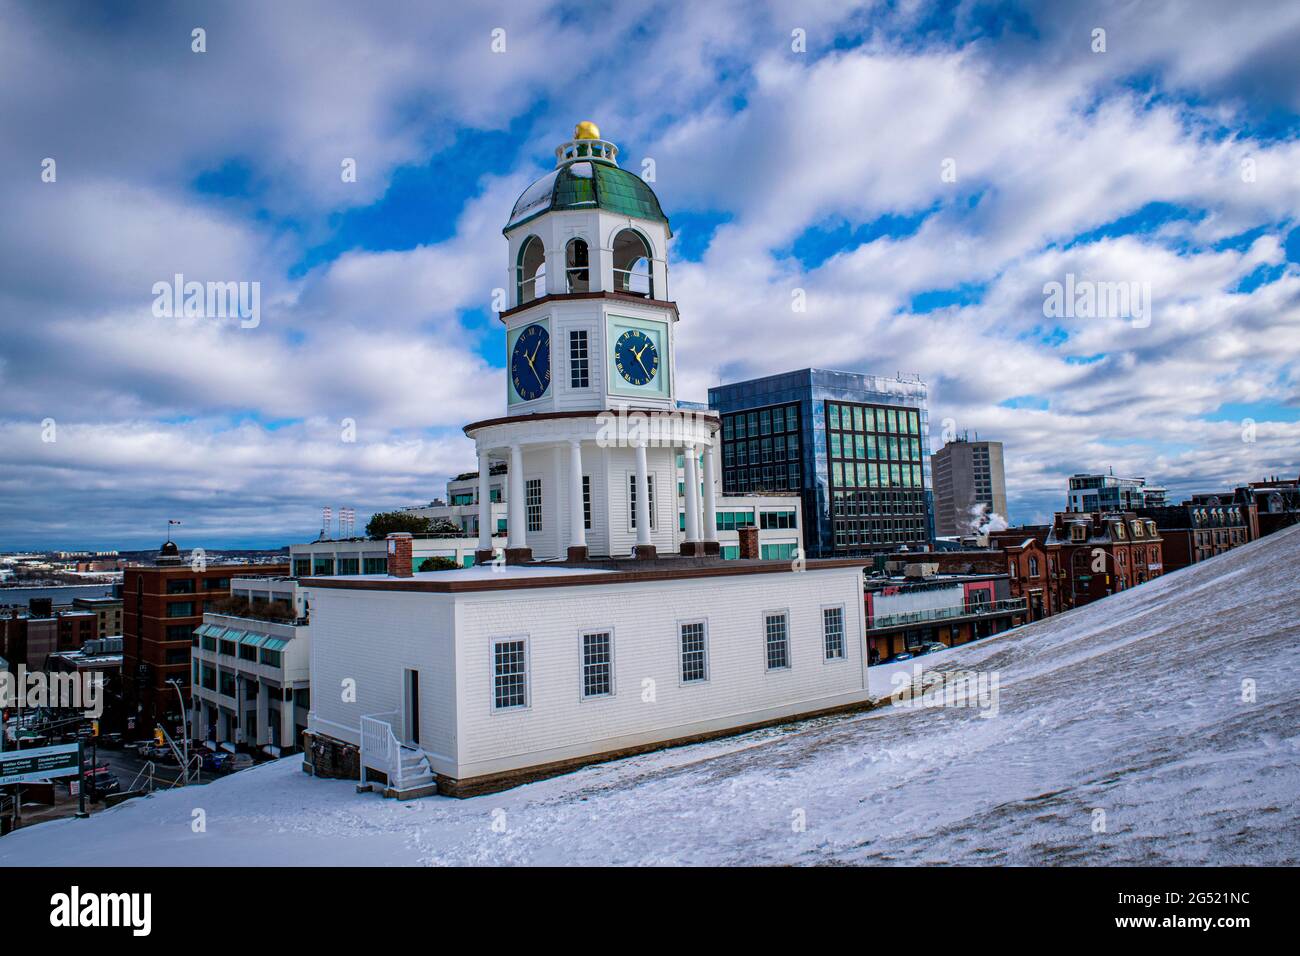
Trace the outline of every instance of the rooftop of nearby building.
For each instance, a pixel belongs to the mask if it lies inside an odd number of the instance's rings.
[[[394,590],[439,592],[444,593],[543,587],[635,583],[648,581],[768,573],[788,573],[846,568],[864,568],[863,559],[809,559],[799,564],[786,560],[736,559],[666,555],[649,561],[630,558],[594,559],[582,562],[553,562],[511,565],[486,564],[451,570],[413,573],[410,577],[383,575],[315,576],[301,581],[302,587],[351,590]]]

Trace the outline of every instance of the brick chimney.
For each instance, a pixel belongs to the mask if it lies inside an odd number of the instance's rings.
[[[387,548],[388,552],[387,563],[388,574],[393,577],[408,578],[412,576],[412,535],[407,532],[392,532],[387,535]]]
[[[752,526],[743,526],[738,529],[739,543],[739,558],[744,559],[756,559],[760,558],[759,535],[758,527]]]

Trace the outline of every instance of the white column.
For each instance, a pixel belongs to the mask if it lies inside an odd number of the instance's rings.
[[[235,681],[235,702],[236,728],[234,742],[239,743],[247,743],[246,718],[247,697],[246,682],[242,675],[236,674]]]
[[[570,486],[570,517],[571,521],[570,546],[575,548],[586,547],[586,543],[583,498],[583,468],[580,440],[570,440]]]
[[[490,464],[487,449],[480,449],[478,453],[478,516],[479,528],[477,549],[481,551],[490,551],[492,547],[492,513],[490,497]]]
[[[637,526],[636,545],[652,545],[649,502],[647,453],[644,442],[635,445],[636,522]]]
[[[512,444],[510,448],[509,472],[508,477],[509,487],[507,511],[508,548],[526,548],[524,486],[522,470],[522,452],[519,444]]]
[[[280,742],[281,748],[291,748],[299,745],[295,737],[295,724],[294,720],[295,704],[292,691],[289,691],[289,700],[283,700],[285,690],[281,690],[281,713]]]
[[[259,680],[258,685],[257,708],[257,727],[256,742],[259,747],[268,744],[270,740],[270,732],[269,723],[270,717],[268,685],[263,681]]]
[[[703,539],[708,542],[717,542],[716,503],[716,442],[706,447],[704,455],[704,464]]]
[[[685,530],[685,542],[690,543],[698,543],[699,537],[698,488],[699,478],[696,463],[696,452],[693,444],[688,444],[683,448],[684,464]]]

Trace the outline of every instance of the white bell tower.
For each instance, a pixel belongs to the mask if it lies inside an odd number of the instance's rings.
[[[508,240],[506,332],[507,414],[620,407],[672,409],[676,400],[672,337],[678,314],[668,292],[667,244],[672,231],[650,186],[617,164],[618,147],[602,138],[593,123],[580,123],[573,139],[555,148],[556,168],[532,184],[518,199],[504,233]]]
[[[664,415],[677,412],[674,331],[679,315],[668,291],[667,244],[672,232],[651,186],[617,164],[618,147],[602,138],[594,123],[584,122],[555,151],[556,167],[527,188],[517,201],[503,232],[508,241],[507,307],[502,313],[507,378],[506,415],[465,426],[479,449],[480,562],[492,559],[488,474],[494,460],[508,463],[506,562],[542,560],[586,561],[591,557],[654,559],[662,553],[717,554],[714,510],[716,415]],[[671,420],[672,438],[609,434],[610,417]],[[686,528],[678,528],[677,455],[685,461]]]

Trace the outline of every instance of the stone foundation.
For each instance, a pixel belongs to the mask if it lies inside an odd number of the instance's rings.
[[[324,735],[305,732],[303,736],[304,744],[303,754],[304,758],[303,771],[322,778],[361,780],[359,747]]]

